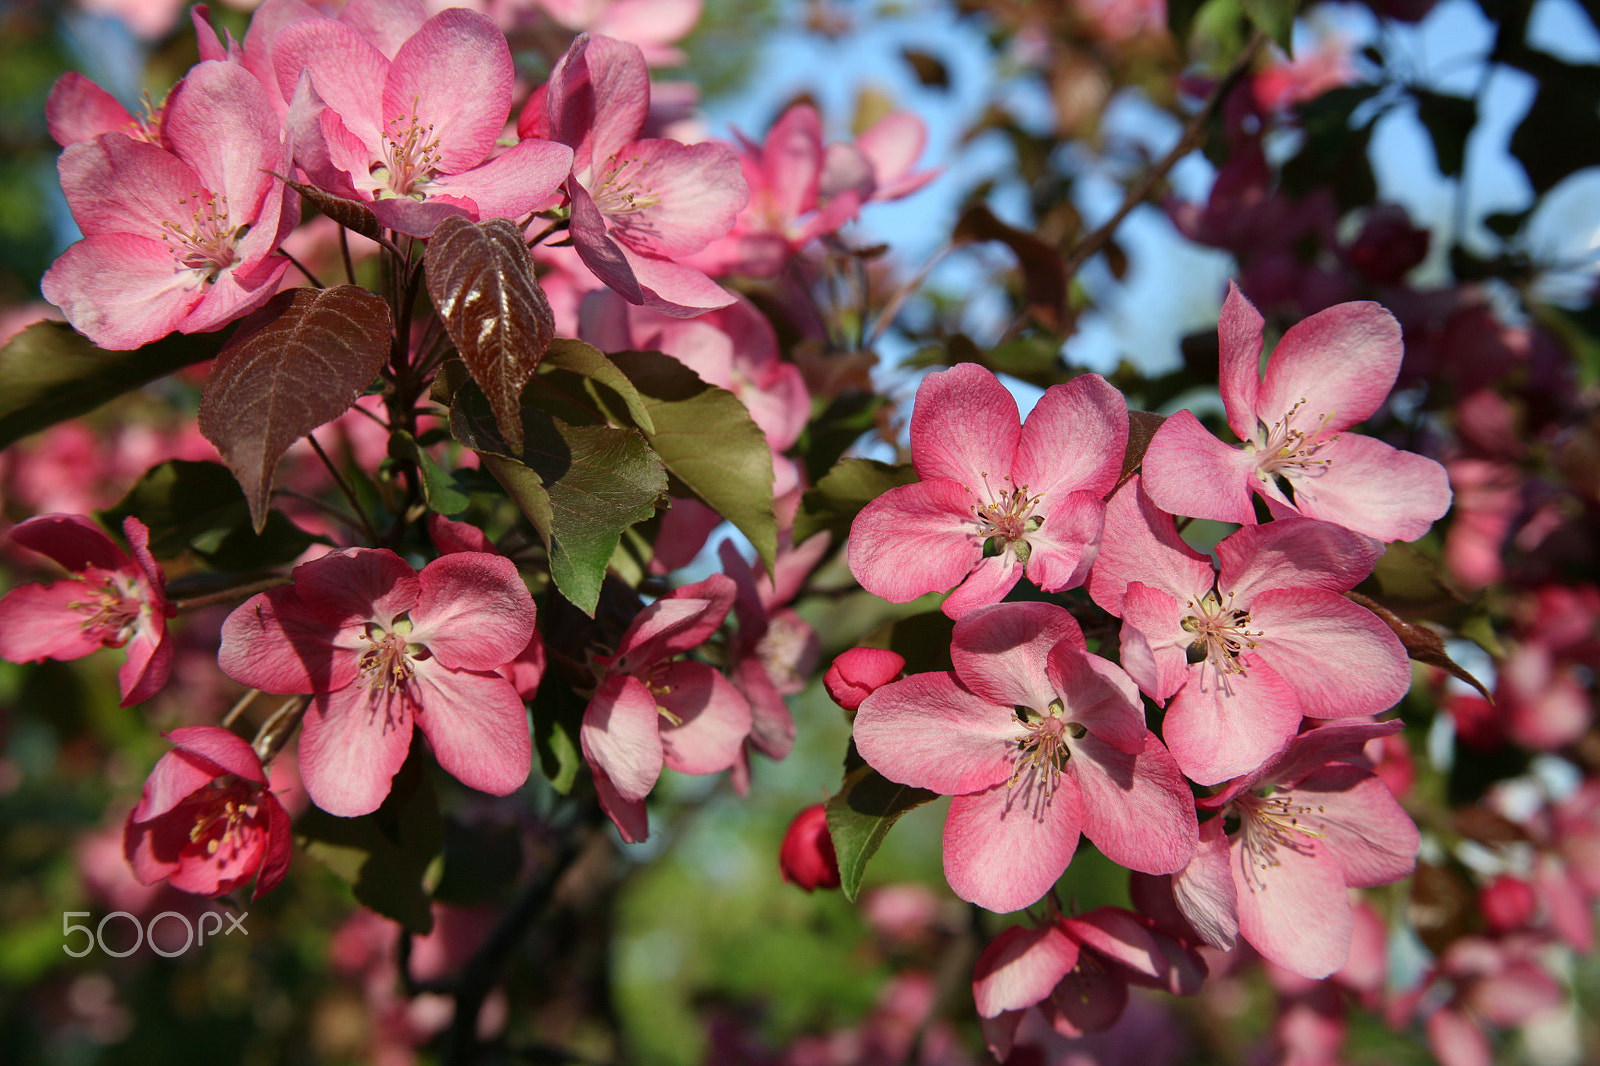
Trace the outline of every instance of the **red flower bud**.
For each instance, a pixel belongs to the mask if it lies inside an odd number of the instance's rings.
[[[1480,890],[1479,899],[1480,907],[1491,930],[1496,933],[1505,933],[1527,928],[1536,914],[1538,900],[1533,889],[1526,881],[1511,875],[1503,874],[1494,878]]]
[[[840,876],[835,849],[828,831],[824,804],[815,804],[801,810],[792,821],[780,848],[779,863],[783,879],[809,892],[819,887],[834,888],[840,886]]]
[[[904,657],[890,650],[856,647],[838,656],[825,674],[824,684],[833,700],[846,710],[855,711],[866,697],[878,688],[897,679],[905,664]]]

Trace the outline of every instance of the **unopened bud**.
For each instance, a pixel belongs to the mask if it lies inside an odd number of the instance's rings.
[[[837,888],[841,883],[835,848],[828,830],[824,804],[815,804],[801,810],[791,822],[780,849],[779,864],[783,879],[809,892],[817,888]]]
[[[846,651],[836,658],[825,674],[824,685],[834,701],[847,710],[855,711],[866,697],[879,688],[897,679],[906,664],[903,657],[890,650],[857,647]]]

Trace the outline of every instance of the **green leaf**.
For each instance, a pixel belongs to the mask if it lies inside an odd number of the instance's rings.
[[[610,389],[622,399],[632,423],[647,434],[655,432],[647,401],[623,372],[600,350],[579,340],[561,338],[554,341],[544,359],[543,368],[566,370]],[[589,390],[596,402],[604,404],[604,400],[591,386]]]
[[[514,452],[499,434],[495,416],[477,385],[464,385],[457,391],[450,424],[457,439],[482,454],[485,465],[510,494],[544,540],[549,553],[552,577],[563,596],[592,616],[597,605],[608,562],[626,528],[653,515],[658,503],[665,498],[667,482],[664,464],[636,429],[605,426],[571,426],[540,410],[521,408],[522,449]]]
[[[1437,167],[1444,176],[1458,177],[1463,169],[1467,139],[1477,121],[1477,106],[1474,100],[1413,88],[1413,93],[1417,101],[1419,118],[1429,132],[1435,150]]]
[[[644,434],[669,471],[715,511],[731,522],[749,539],[770,572],[774,565],[777,541],[776,519],[773,510],[772,453],[763,433],[750,418],[747,408],[733,393],[708,384],[677,360],[658,352],[616,352],[610,357],[642,395],[654,428]]]
[[[317,539],[292,523],[278,511],[269,512],[264,530],[258,535],[252,527],[248,505],[234,475],[218,463],[172,460],[149,469],[121,501],[103,514],[106,523],[116,529],[129,514],[138,517],[151,531],[150,550],[160,559],[170,559],[193,550],[215,570],[242,572],[288,564]]]
[[[578,743],[578,738],[587,702],[567,685],[541,684],[531,705],[534,747],[540,763],[541,770],[554,788],[563,795],[569,794],[584,763]]]
[[[397,430],[390,434],[388,452],[391,458],[408,461],[416,465],[422,475],[422,486],[424,498],[430,509],[449,518],[466,512],[471,503],[470,497],[454,475],[444,470],[418,441],[405,431]]]
[[[848,900],[856,899],[867,863],[885,839],[890,828],[903,814],[936,798],[940,794],[891,782],[869,766],[861,764],[847,773],[840,791],[826,802],[827,823],[839,864],[842,891]]]
[[[857,513],[870,502],[890,489],[915,482],[918,477],[910,464],[893,466],[871,459],[850,458],[841,461],[810,490],[804,494],[794,525],[794,537],[797,544],[822,530],[832,530],[836,544],[844,540]]]
[[[1241,0],[1243,9],[1250,22],[1267,35],[1287,55],[1292,55],[1292,32],[1296,13],[1299,7],[1299,0]]]
[[[339,818],[313,806],[301,818],[295,828],[309,853],[350,883],[358,901],[420,936],[429,932],[433,924],[427,880],[429,869],[444,843],[443,823],[435,794],[425,772],[425,760],[414,745],[411,755],[394,778],[390,794],[376,812],[354,818]]]
[[[856,441],[875,428],[878,414],[888,402],[885,397],[869,392],[852,390],[834,397],[822,414],[812,419],[803,432],[797,450],[805,463],[809,479],[815,481],[826,475]]]
[[[103,351],[63,322],[42,321],[25,328],[0,349],[0,447],[5,447],[25,436],[91,410],[116,397],[184,367],[215,357],[224,342],[225,334],[172,335],[133,351]]]

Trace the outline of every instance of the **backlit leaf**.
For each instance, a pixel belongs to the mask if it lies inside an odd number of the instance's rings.
[[[855,901],[868,862],[886,837],[890,828],[903,814],[936,798],[937,793],[892,782],[864,763],[849,771],[839,792],[826,802],[827,822],[838,860],[842,890],[847,899]]]

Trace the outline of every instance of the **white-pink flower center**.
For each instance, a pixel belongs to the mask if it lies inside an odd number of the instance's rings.
[[[1030,494],[1026,485],[994,491],[987,481],[988,474],[984,474],[986,496],[990,497],[989,502],[972,504],[972,513],[977,523],[977,534],[983,541],[984,557],[998,556],[1013,551],[1018,561],[1026,564],[1031,556],[1031,545],[1026,536],[1042,527],[1045,517],[1040,513],[1043,496]],[[1009,484],[1012,478],[1008,473],[1003,480]]]
[[[122,647],[137,633],[144,606],[138,582],[130,575],[115,571],[105,571],[91,568],[73,577],[83,582],[86,591],[83,599],[70,601],[67,605],[69,609],[81,614],[80,629],[106,647]]]
[[[1265,794],[1242,792],[1231,801],[1230,809],[1240,820],[1241,863],[1245,865],[1244,871],[1258,890],[1266,888],[1265,874],[1280,864],[1284,850],[1291,850],[1307,856],[1314,853],[1314,841],[1326,835],[1326,825],[1321,816],[1325,808],[1296,802],[1293,792],[1267,789]]]
[[[1296,417],[1308,401],[1303,397],[1278,421],[1269,427],[1258,424],[1257,441],[1247,442],[1246,447],[1256,453],[1256,475],[1265,481],[1275,476],[1292,478],[1319,476],[1331,465],[1329,459],[1317,457],[1319,452],[1338,438],[1338,434],[1324,435],[1327,425],[1336,412],[1329,412],[1318,417],[1310,431],[1295,427]]]
[[[426,191],[442,159],[438,151],[439,140],[432,124],[423,125],[414,111],[409,115],[400,115],[388,121],[382,145],[382,158],[371,165],[370,174],[378,186],[372,191],[375,199],[392,199],[406,197],[419,202],[427,198]]]
[[[386,695],[405,693],[415,672],[415,661],[428,658],[430,654],[425,646],[408,641],[410,622],[403,617],[396,620],[393,629],[388,629],[375,622],[369,622],[365,628],[365,637],[369,647],[361,653],[359,662],[360,682],[376,693]]]
[[[649,161],[635,158],[620,160],[612,157],[591,190],[591,196],[601,213],[608,216],[625,215],[644,210],[659,203],[660,197],[643,182]]]
[[[1262,631],[1249,629],[1251,618],[1249,612],[1233,607],[1233,594],[1229,594],[1225,604],[1214,590],[1197,601],[1191,599],[1185,604],[1190,613],[1181,619],[1182,629],[1195,636],[1186,649],[1186,659],[1191,664],[1209,664],[1225,684],[1227,675],[1244,675],[1246,666],[1241,657],[1258,646],[1256,639],[1264,635]]]
[[[210,285],[223,272],[240,261],[235,248],[238,241],[249,229],[248,225],[230,226],[227,198],[213,195],[197,196],[180,199],[180,208],[188,212],[188,222],[180,223],[165,220],[162,224],[162,238],[169,248],[179,269],[191,273],[191,280],[198,285]]]
[[[1014,769],[1007,788],[1015,789],[1020,783],[1025,801],[1039,807],[1048,804],[1071,757],[1070,740],[1085,735],[1084,727],[1067,719],[1063,700],[1055,699],[1044,711],[1018,706],[1014,711],[1021,728],[1015,738]]]

